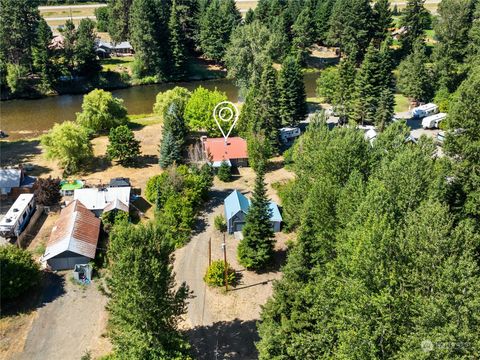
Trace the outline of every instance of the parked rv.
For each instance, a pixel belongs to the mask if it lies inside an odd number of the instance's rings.
[[[440,122],[444,120],[448,114],[444,113],[439,113],[434,115],[433,115],[423,118],[422,123],[422,127],[425,129],[435,129],[439,127]]]
[[[6,214],[0,221],[0,236],[8,238],[18,237],[27,225],[29,220],[31,216],[35,210],[35,202],[33,194],[21,194],[16,200]]]
[[[439,110],[437,105],[436,105],[432,103],[428,103],[412,109],[412,117],[416,119],[418,119],[433,115],[438,113]]]
[[[300,136],[301,132],[300,128],[296,127],[284,127],[279,130],[280,132],[280,137],[282,141],[282,142],[287,143],[293,140],[299,136]]]

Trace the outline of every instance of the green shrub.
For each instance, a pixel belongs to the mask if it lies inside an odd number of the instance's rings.
[[[220,180],[224,182],[228,182],[231,181],[232,174],[231,173],[231,168],[226,161],[222,161],[222,162],[219,168],[218,169],[217,175]]]
[[[225,274],[224,276],[225,268],[225,264],[223,260],[217,260],[212,262],[212,263],[208,268],[206,273],[204,277],[204,281],[210,286],[220,287],[225,285]],[[235,272],[229,265],[228,267],[227,274],[227,280],[229,285],[234,285],[236,277]]]
[[[215,229],[221,232],[225,232],[227,229],[227,224],[225,219],[223,215],[216,215],[214,219],[214,225]]]
[[[105,232],[109,232],[114,225],[119,223],[120,222],[128,222],[129,218],[129,214],[126,212],[119,210],[116,209],[111,211],[105,212],[101,215],[101,219]]]
[[[284,151],[283,155],[284,159],[284,164],[287,165],[293,164],[293,152],[294,148],[292,145],[291,147]]]
[[[9,299],[17,297],[38,283],[40,279],[40,272],[38,264],[35,262],[30,253],[15,246],[7,245],[0,247],[0,272],[1,276],[0,287],[0,291],[1,299]]]

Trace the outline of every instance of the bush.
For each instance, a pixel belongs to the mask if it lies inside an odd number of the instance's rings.
[[[218,170],[217,175],[220,180],[224,182],[228,182],[231,181],[232,174],[231,172],[231,168],[226,161],[222,161],[222,162]]]
[[[164,115],[166,110],[174,100],[180,105],[181,109],[181,113],[183,114],[186,104],[190,97],[191,93],[188,89],[181,87],[177,87],[173,88],[173,89],[158,93],[156,97],[156,101],[153,108],[153,112],[160,115]]]
[[[225,232],[227,229],[227,224],[225,219],[223,215],[216,215],[214,219],[214,225],[215,229],[221,232]]]
[[[134,163],[136,159],[140,154],[140,141],[134,138],[134,134],[126,125],[122,125],[117,127],[110,130],[109,137],[109,143],[107,147],[107,155],[110,160],[117,159],[120,164],[125,165],[130,165]]]
[[[156,175],[148,179],[146,186],[145,192],[145,196],[147,200],[151,203],[155,203],[156,201],[160,185],[163,181],[163,177],[165,177],[165,175],[161,174],[160,175]]]
[[[212,262],[208,268],[206,273],[204,277],[204,281],[205,281],[207,285],[212,286],[218,287],[225,286],[225,274],[224,276],[225,268],[225,264],[223,260],[217,260]],[[235,281],[236,277],[235,272],[230,266],[228,266],[227,273],[227,280],[229,285],[235,285]]]
[[[293,164],[293,154],[294,146],[291,146],[291,147],[284,151],[283,155],[284,159],[284,164],[287,165]]]
[[[40,273],[38,264],[34,260],[29,252],[10,245],[5,245],[0,248],[0,272],[1,276],[0,287],[0,291],[1,299],[11,299],[20,295],[38,283],[40,279]]]
[[[112,211],[104,212],[101,216],[100,220],[101,219],[104,229],[106,232],[110,232],[111,228],[116,224],[120,223],[121,222],[128,222],[129,218],[129,214],[126,212],[117,209]]]
[[[321,72],[316,82],[317,87],[316,90],[318,96],[323,97],[325,102],[331,103],[335,97],[338,88],[339,80],[339,72],[337,67],[330,67],[321,71]]]

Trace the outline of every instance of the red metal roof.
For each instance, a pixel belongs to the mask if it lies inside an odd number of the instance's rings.
[[[100,220],[79,201],[75,199],[65,207],[61,212],[60,216],[52,230],[44,257],[48,259],[68,250],[94,259],[100,228]]]
[[[226,143],[224,138],[207,138],[204,142],[205,150],[208,156],[212,158],[212,161],[218,161],[236,159],[244,159],[248,158],[247,145],[246,141],[239,137],[231,137],[233,138],[228,138]]]

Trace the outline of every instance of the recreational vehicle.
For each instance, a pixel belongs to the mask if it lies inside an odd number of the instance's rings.
[[[21,233],[27,224],[31,216],[35,210],[35,203],[33,194],[21,194],[16,200],[6,214],[0,221],[0,236],[8,238],[18,237]]]
[[[440,113],[433,115],[423,118],[422,123],[422,127],[425,129],[434,129],[438,128],[440,122],[446,118],[447,114],[445,113]]]
[[[428,103],[415,108],[412,111],[412,117],[418,119],[433,115],[438,113],[438,106],[432,103]]]
[[[280,133],[280,137],[282,141],[282,142],[287,143],[299,136],[300,136],[301,132],[300,128],[296,127],[286,127],[279,129]]]

